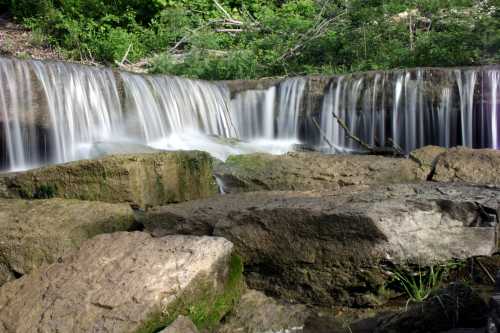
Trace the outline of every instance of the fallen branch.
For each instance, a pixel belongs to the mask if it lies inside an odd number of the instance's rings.
[[[130,43],[127,50],[122,59],[121,62],[116,62],[115,60],[115,62],[119,67],[123,67],[125,62],[126,61],[131,50],[133,44],[131,43]]]
[[[480,267],[483,271],[488,277],[493,284],[495,284],[495,279],[479,259],[480,258],[475,258],[476,262],[478,263]]]
[[[335,149],[334,146],[329,140],[326,136],[326,135],[323,131],[318,123],[314,117],[311,117],[312,121],[317,128],[320,133],[322,136],[325,142],[329,145],[331,149]]]
[[[339,125],[340,126],[344,129],[345,133],[346,136],[354,141],[364,148],[370,151],[374,151],[375,149],[374,148],[363,141],[351,132],[346,123],[340,118],[332,111],[333,116],[336,120]]]

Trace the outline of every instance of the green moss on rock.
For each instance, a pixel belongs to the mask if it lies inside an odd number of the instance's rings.
[[[205,277],[199,277],[198,280],[192,283],[196,287],[180,295],[174,303],[161,311],[154,312],[150,317],[135,333],[152,333],[157,332],[171,324],[180,314],[190,318],[199,329],[212,329],[218,325],[221,320],[237,303],[241,295],[244,288],[243,273],[243,263],[241,257],[233,253],[230,259],[229,263],[223,263],[228,265],[227,272],[223,278],[224,282],[221,286],[214,287],[210,280]]]

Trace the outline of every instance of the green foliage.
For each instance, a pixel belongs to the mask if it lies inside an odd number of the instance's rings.
[[[399,283],[401,288],[405,290],[410,301],[421,302],[425,301],[436,289],[440,287],[443,279],[444,268],[439,266],[435,267],[431,266],[427,269],[420,269],[415,273],[411,272],[410,273],[397,270],[393,272],[394,274],[394,279]]]
[[[0,6],[9,6],[12,13],[30,27],[44,33],[46,41],[67,51],[69,57],[112,64],[121,60],[130,47],[128,60],[133,62],[147,56],[152,59],[151,72],[163,73],[208,79],[237,79],[304,74],[323,74],[417,66],[444,66],[488,64],[500,61],[500,7],[497,0],[319,0],[219,0],[226,14],[211,0],[9,0],[0,0]],[[240,23],[231,23],[227,16]]]

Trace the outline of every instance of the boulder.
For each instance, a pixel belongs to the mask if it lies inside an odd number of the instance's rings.
[[[309,315],[309,311],[305,305],[297,304],[285,304],[265,295],[261,292],[253,290],[249,290],[242,295],[240,301],[226,318],[225,322],[217,331],[217,333],[229,333],[240,332],[251,333],[274,332],[292,332],[301,329]]]
[[[160,332],[161,333],[198,333],[198,331],[196,327],[192,321],[187,317],[180,315],[174,322],[165,329]]]
[[[317,153],[307,153],[301,152],[278,156],[266,154],[257,154],[230,156],[225,163],[218,164],[215,168],[215,174],[220,181],[226,193],[266,190],[297,190],[301,191],[314,190],[336,190],[343,186],[354,185],[388,184],[397,183],[414,182],[426,180],[428,175],[425,169],[421,169],[419,163],[410,159],[396,158],[368,155],[328,155]]]
[[[446,152],[440,155],[437,160],[434,174],[431,180],[443,182],[465,182],[479,184],[500,185],[500,150],[480,149],[471,149],[463,147],[459,147],[450,149]]]
[[[207,197],[217,193],[218,189],[213,179],[212,170],[212,158],[206,153],[193,151],[191,152],[168,152],[110,156],[95,160],[86,160],[51,166],[19,173],[8,174],[0,179],[0,195],[7,197],[18,197],[32,199],[57,197],[86,200],[109,202],[128,202],[142,207],[152,205],[158,205]]]
[[[349,305],[371,305],[380,303],[387,275],[380,263],[429,265],[453,259],[492,254],[496,249],[496,228],[500,189],[468,185],[428,183],[396,185],[381,187],[351,187],[339,192],[259,192],[230,195],[155,208],[136,217],[153,235],[180,234],[215,235],[224,237],[233,242],[246,263],[247,280],[250,286],[297,302],[324,305],[340,304]]]
[[[171,236],[153,239],[149,234],[138,232],[121,232],[110,234],[100,235],[84,243],[78,251],[64,257],[56,263],[6,284],[0,288],[0,330],[5,333],[18,332],[28,333],[43,332],[158,332],[181,314],[196,318],[201,327],[213,318],[219,319],[229,310],[228,306],[236,299],[226,297],[237,295],[232,288],[239,285],[241,269],[233,264],[232,244],[225,239],[212,237]]]
[[[127,204],[114,204],[74,200],[57,199],[28,201],[16,199],[0,199],[0,286],[7,281],[29,273],[34,269],[44,264],[55,262],[57,259],[78,248],[82,242],[98,234],[130,230],[136,227],[132,209]]]

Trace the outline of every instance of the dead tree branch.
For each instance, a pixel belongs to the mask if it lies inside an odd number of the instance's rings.
[[[371,152],[374,151],[374,147],[372,147],[363,141],[351,132],[346,123],[333,112],[332,113],[333,117],[334,117],[339,125],[340,126],[344,129],[345,133],[346,136],[354,141],[364,148]]]

